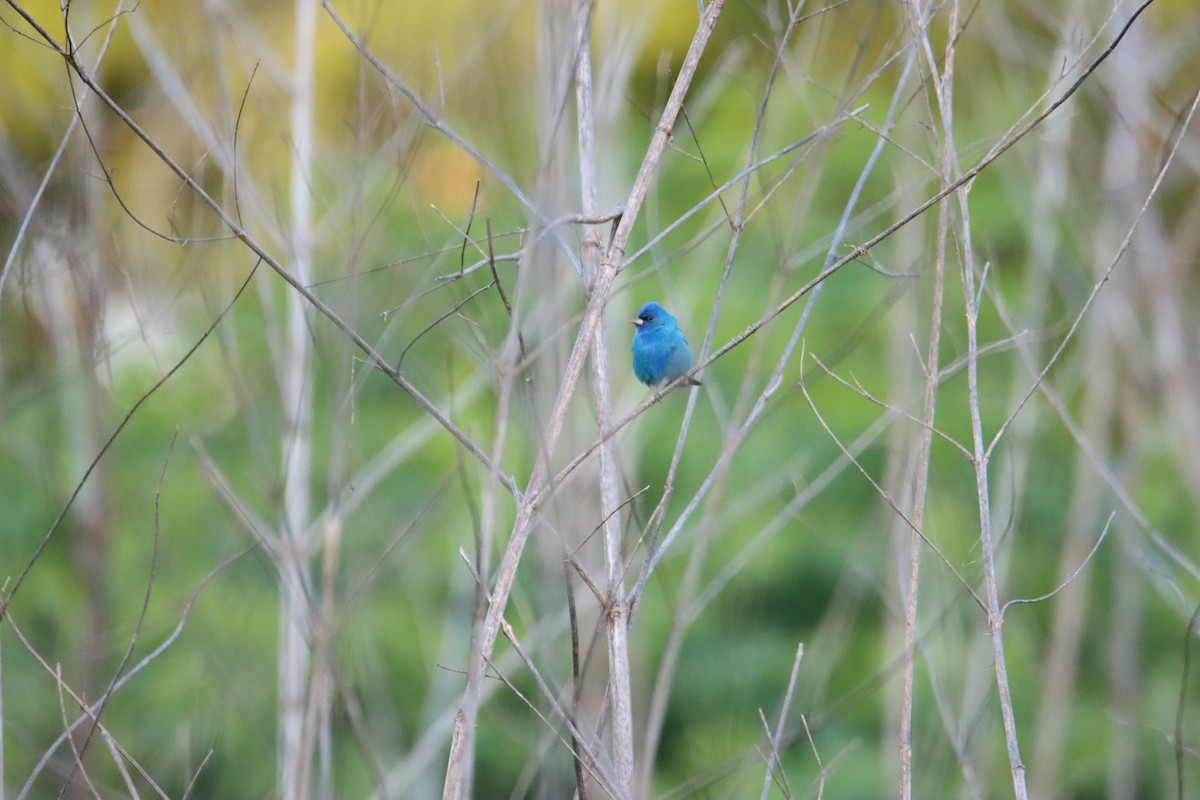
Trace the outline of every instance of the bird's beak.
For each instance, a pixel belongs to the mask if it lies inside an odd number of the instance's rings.
[[[640,317],[636,317],[631,320],[631,323],[635,326],[641,326],[644,321]]]

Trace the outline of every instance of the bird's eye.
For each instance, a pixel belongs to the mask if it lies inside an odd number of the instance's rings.
[[[643,319],[647,322],[652,321],[654,320],[654,316],[652,315],[648,315]]]

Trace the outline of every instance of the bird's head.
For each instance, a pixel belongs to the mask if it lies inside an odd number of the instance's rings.
[[[638,328],[639,333],[645,330],[654,330],[668,325],[674,321],[674,317],[656,302],[650,302],[643,305],[631,322]]]

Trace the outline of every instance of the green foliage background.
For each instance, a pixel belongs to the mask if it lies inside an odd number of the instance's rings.
[[[269,272],[252,258],[113,115],[91,101],[26,230],[22,222],[82,91],[11,6],[3,7],[0,237],[10,261],[0,297],[0,574],[11,602],[0,630],[4,792],[14,797],[76,708],[51,674],[92,699],[181,627],[177,640],[106,704],[105,726],[170,797],[275,797],[279,578],[246,519],[279,526],[282,500],[279,346],[287,287]],[[1032,783],[1052,774],[1051,797],[1166,797],[1176,784],[1175,715],[1184,717],[1183,775],[1197,786],[1195,674],[1182,671],[1197,588],[1200,457],[1196,307],[1197,134],[1184,121],[1197,88],[1200,17],[1191,3],[1158,0],[1080,93],[970,185],[971,230],[982,294],[979,404],[987,439],[1021,408],[990,464],[1003,600],[1046,596],[1107,536],[1063,593],[1009,610],[1004,628],[1015,713]],[[767,720],[777,719],[797,644],[805,643],[780,769],[795,796],[894,795],[906,529],[868,475],[908,509],[915,444],[919,419],[936,235],[936,208],[824,282],[802,340],[763,416],[649,583],[632,628],[636,725],[644,722],[662,650],[681,607],[691,613],[649,787],[652,797],[745,797],[762,789]],[[585,303],[581,278],[499,179],[424,121],[322,13],[317,34],[317,159],[312,177],[317,263],[311,288],[478,443],[494,440],[508,316],[486,269],[443,280],[479,258],[490,222],[496,253],[527,253],[495,268],[514,298],[531,356],[517,389],[501,471],[524,485]],[[320,316],[313,315],[312,572],[334,608],[337,705],[331,733],[333,797],[436,796],[471,637],[476,541],[489,474]],[[117,20],[98,75],[105,90],[287,264],[289,4],[140,3]],[[854,107],[860,116],[760,171],[709,350],[731,339],[814,276],[885,119],[911,32],[901,5],[855,1],[810,9],[790,40],[763,124],[759,154],[774,152]],[[519,1],[495,8],[446,3],[334,4],[375,54],[554,217],[577,210],[572,93],[553,81],[565,10]],[[1011,789],[982,610],[929,550],[923,552],[913,795],[1005,797]],[[954,143],[964,170],[1065,88],[1114,36],[1132,8],[1054,2],[972,5],[955,46]],[[725,10],[628,251],[636,251],[743,168],[786,7],[739,1]],[[696,20],[695,3],[601,3],[591,35],[598,86],[602,207],[623,201]],[[627,367],[628,317],[643,300],[663,299],[700,346],[721,278],[740,183],[653,244],[622,273],[606,316],[618,419],[646,397]],[[950,237],[939,402],[924,530],[973,589],[982,586],[976,481],[959,443],[970,447],[959,237]],[[561,547],[568,542],[599,576],[595,477],[584,469],[555,493],[523,563],[508,618],[562,697],[571,687]],[[538,687],[503,643],[495,662],[513,687],[493,681],[481,721],[475,796],[569,797],[575,786],[568,751],[524,699],[546,712]],[[717,463],[724,438],[738,426],[799,321],[804,299],[707,368],[667,516],[668,529]],[[898,102],[898,125],[848,224],[842,255],[937,191],[931,90],[914,80]],[[662,493],[688,398],[676,390],[618,434],[631,586],[645,553],[644,528]],[[1136,217],[1140,231],[1045,381],[1083,432],[1074,435],[1047,395],[1027,391],[1068,332]],[[87,65],[98,56],[112,4],[72,7],[71,25]],[[586,389],[570,409],[570,439],[553,460],[560,467],[596,437]],[[95,737],[84,760],[100,796],[126,796],[119,774]],[[51,796],[72,780],[72,757],[61,749],[29,796]],[[1066,697],[1050,697],[1052,643],[1070,634]],[[706,536],[699,605],[683,593],[690,555]],[[1136,215],[1177,136],[1181,152],[1143,218]],[[58,3],[16,3],[61,37]],[[1067,711],[1061,740],[1046,743],[1038,733],[1060,701]],[[930,9],[933,53],[947,46],[947,8]],[[238,154],[236,172],[225,169],[197,123]],[[514,519],[511,497],[494,510],[499,549]],[[111,433],[120,429],[63,518],[55,521]],[[391,447],[405,450],[373,483],[366,468]],[[854,465],[827,468],[874,425]],[[584,617],[594,622],[596,599],[573,579]],[[1131,748],[1130,769],[1114,777],[1114,749]],[[1065,602],[1083,608],[1070,627],[1055,627]],[[215,329],[167,380],[154,387],[215,322]],[[1082,554],[1068,544],[1073,524],[1087,530]],[[561,227],[570,248],[582,242],[580,226]],[[1057,766],[1041,762],[1045,746],[1063,753]],[[600,638],[591,669],[605,673]]]

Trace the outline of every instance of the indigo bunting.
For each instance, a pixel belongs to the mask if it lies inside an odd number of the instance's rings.
[[[651,387],[666,385],[689,370],[693,364],[692,352],[676,319],[657,302],[649,302],[640,309],[632,322],[636,327],[632,345],[633,368],[638,380]],[[690,377],[683,385],[700,385],[699,381]]]

